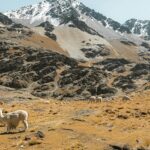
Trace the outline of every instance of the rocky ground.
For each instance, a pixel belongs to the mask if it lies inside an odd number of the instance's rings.
[[[83,33],[77,32],[73,27],[67,27],[68,32],[65,32],[68,38],[68,40],[64,39],[64,32],[63,27],[59,32],[60,36],[52,38],[53,34],[54,26],[47,22],[41,24],[37,27],[39,31],[45,30],[50,36],[42,35],[34,30],[19,24],[13,22],[7,17],[1,14],[0,17],[0,58],[0,92],[4,93],[7,92],[8,94],[3,94],[0,98],[6,101],[10,101],[10,98],[15,98],[19,99],[21,96],[24,100],[24,93],[27,93],[29,99],[33,99],[33,97],[46,98],[46,99],[51,97],[63,100],[64,99],[86,99],[93,95],[101,96],[105,98],[106,97],[113,99],[113,96],[118,96],[127,94],[136,91],[149,90],[150,75],[150,65],[147,53],[141,54],[137,57],[142,61],[137,61],[120,57],[110,55],[110,50],[108,47],[108,43],[101,37],[102,44],[98,44],[94,43],[94,48],[89,35],[84,31],[84,39],[80,38],[78,42],[73,45],[68,41],[72,36],[72,31],[75,33],[78,40],[78,36],[82,37]],[[61,48],[59,44],[60,37],[69,43],[71,47],[75,48],[78,44],[83,46],[81,50],[86,56],[90,58],[89,60],[77,59],[72,58],[65,49]],[[121,41],[127,48],[129,57],[132,53],[132,46],[137,46],[133,42],[127,41]],[[149,44],[143,42],[142,46],[149,48]],[[73,54],[81,55],[76,49]],[[96,59],[97,57],[101,57],[103,56],[107,56],[102,59]],[[123,49],[121,52],[122,45],[120,49],[121,53],[127,50]],[[96,40],[94,36],[92,40]],[[16,95],[13,97],[8,95]],[[76,40],[72,39],[74,43]],[[84,40],[86,36],[87,40]]]
[[[29,130],[26,132],[19,132],[19,128],[13,131],[9,134],[6,134],[3,124],[0,124],[0,150],[7,150],[9,149],[14,150],[21,150],[25,149],[30,150],[57,150],[101,150],[150,150],[150,138],[149,134],[150,126],[150,91],[146,91],[142,93],[135,93],[131,95],[131,101],[123,101],[121,97],[117,97],[114,101],[104,101],[100,103],[89,103],[86,101],[75,101],[69,102],[67,101],[47,100],[23,101],[19,103],[15,102],[4,103],[4,104],[0,106],[4,108],[4,112],[6,113],[14,110],[21,109],[27,110],[29,113]],[[20,129],[22,126],[20,123]]]
[[[8,41],[3,41],[1,45],[0,64],[0,85],[3,87],[7,87],[12,89],[10,90],[25,91],[34,96],[44,98],[52,97],[60,99],[64,99],[66,98],[70,99],[74,98],[83,99],[88,98],[92,95],[97,95],[105,97],[110,97],[124,93],[128,93],[141,90],[141,91],[149,89],[149,85],[146,84],[150,81],[150,66],[148,62],[138,63],[138,64],[122,58],[109,58],[102,61],[93,62],[89,65],[87,65],[89,62],[82,61],[82,62],[50,50],[38,48],[28,47],[22,46],[22,47]]]

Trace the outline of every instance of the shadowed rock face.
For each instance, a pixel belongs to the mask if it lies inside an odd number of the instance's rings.
[[[44,22],[37,26],[39,27],[43,27],[45,30],[45,35],[50,38],[56,41],[57,39],[56,35],[53,33],[51,32],[54,30],[54,26],[47,21],[45,22]]]
[[[128,76],[124,77],[125,76],[120,76],[114,80],[114,86],[120,88],[124,91],[129,90],[135,90],[136,89],[136,85],[135,85],[133,80],[131,80],[133,79]]]
[[[125,59],[113,59],[109,58],[111,59],[107,59],[101,62],[99,62],[95,65],[103,65],[104,66],[104,70],[113,71],[119,70],[120,67],[120,69],[126,67],[124,66],[131,63],[127,60]]]
[[[134,65],[136,66],[131,69],[132,72],[130,76],[132,79],[139,79],[144,78],[148,80],[148,76],[150,72],[150,64],[136,64],[138,65]]]
[[[45,35],[52,39],[56,41],[57,39],[56,35],[52,33],[48,32],[45,32]]]
[[[54,76],[48,77],[46,79],[46,75],[51,74],[58,68],[65,65],[72,66],[73,66],[77,65],[76,61],[72,59],[66,57],[57,53],[46,51],[42,51],[38,49],[26,48],[21,48],[14,53],[13,54],[9,54],[9,50],[10,46],[12,49],[13,45],[11,47],[8,42],[5,46],[8,45],[8,49],[5,52],[1,53],[0,66],[1,80],[0,84],[3,85],[15,88],[23,88],[28,86],[30,81],[31,82],[38,81],[39,79],[39,83],[46,83],[54,80]],[[22,84],[22,82],[27,83],[23,86],[17,84]],[[4,80],[4,78],[6,78],[9,80]],[[10,82],[6,84],[5,82]],[[5,55],[5,58],[2,56]]]
[[[73,23],[68,26],[72,27],[77,28],[81,30],[82,31],[86,32],[93,35],[97,35],[101,37],[104,37],[98,33],[98,32],[91,28],[84,22],[80,20],[79,20],[78,16],[77,16],[73,14],[71,15],[68,16],[67,14],[64,18],[63,16],[63,19],[62,24],[66,24],[70,22],[71,22]]]
[[[27,28],[27,27],[21,24],[14,23],[11,27],[14,28]]]
[[[85,55],[87,58],[95,58],[101,56],[106,56],[110,55],[110,50],[103,45],[98,44],[96,48],[82,48],[81,50]]]
[[[145,47],[146,49],[150,50],[150,45],[148,43],[144,42],[142,42],[141,46]]]
[[[0,14],[0,22],[4,24],[5,25],[11,25],[13,23],[11,19],[10,19],[6,16],[1,13]]]
[[[120,41],[120,42],[126,45],[132,46],[136,46],[136,44],[130,41],[127,41],[124,40]]]
[[[52,32],[54,30],[54,26],[47,21],[45,22],[44,22],[39,25],[38,26],[38,27],[42,27],[47,31]]]
[[[145,41],[146,40],[150,40],[150,21],[148,20],[144,20],[130,19],[131,20],[127,20],[124,24],[124,26],[130,30],[131,32],[135,34],[144,36]]]
[[[62,88],[72,87],[72,91],[73,89],[76,95],[82,95],[85,91],[90,93],[90,95],[103,95],[110,94],[114,95],[116,92],[116,90],[112,88],[108,87],[108,86],[106,83],[107,74],[100,69],[92,67],[93,68],[78,67],[76,68],[72,68],[63,72],[62,72],[61,76],[62,76],[59,82],[59,86]]]

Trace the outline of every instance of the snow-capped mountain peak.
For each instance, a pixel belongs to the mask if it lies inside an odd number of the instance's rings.
[[[87,7],[83,4],[80,2],[76,0],[44,0],[39,3],[34,5],[30,5],[25,7],[23,7],[17,10],[13,11],[6,12],[5,15],[6,15],[15,21],[22,23],[26,25],[30,25],[34,26],[38,25],[43,22],[48,21],[52,24],[52,25],[57,26],[61,24],[67,24],[73,20],[75,19],[78,20],[82,21],[86,23],[86,20],[90,19],[92,23],[94,20],[106,27],[115,30],[115,31],[124,32],[130,33],[131,32],[127,28],[123,26],[119,23],[111,19],[106,17],[103,15],[99,13],[94,11],[94,10]]]
[[[132,33],[140,36],[147,40],[150,40],[150,20],[140,20],[132,18],[133,19],[128,20],[124,23],[124,27],[125,26],[130,29],[130,30]]]
[[[80,2],[79,2],[75,0],[44,0],[37,4],[26,6],[14,11],[9,11],[4,14],[11,18],[15,20],[27,20],[30,22],[26,22],[32,25],[37,25],[41,23],[42,22],[48,21],[52,24],[56,26],[58,26],[61,22],[62,13],[63,15],[65,12],[69,12],[69,10],[74,9],[80,5]]]
[[[127,20],[123,25],[118,22],[101,14],[86,6],[82,3],[77,0],[43,0],[37,4],[27,6],[20,8],[21,9],[6,12],[5,15],[12,19],[12,20],[25,25],[26,26],[37,26],[42,23],[47,21],[54,26],[65,25],[63,24],[70,26],[74,26],[78,28],[83,31],[85,31],[85,27],[87,32],[88,29],[88,33],[94,32],[89,28],[91,28],[97,31],[100,30],[103,32],[102,30],[105,29],[109,29],[121,35],[125,33],[130,34],[132,33],[137,35],[147,40],[150,40],[150,21],[146,20],[147,21],[134,19]],[[105,31],[106,34],[101,34],[105,37],[109,37]]]
[[[9,11],[5,13],[3,13],[14,21],[21,23],[27,26],[37,26],[42,23],[47,21],[51,24],[55,26],[58,26],[64,24],[69,26],[70,24],[72,27],[72,24],[76,26],[80,27],[80,29],[88,26],[93,29],[98,31],[99,30],[102,32],[103,29],[109,29],[114,31],[117,33],[121,34],[121,35],[125,33],[130,34],[132,33],[137,35],[147,40],[150,40],[150,21],[147,20],[145,21],[135,19],[127,20],[123,25],[118,22],[101,14],[86,6],[82,3],[77,0],[43,0],[37,4],[26,6],[21,8],[17,10]],[[110,37],[111,36],[107,36],[107,32],[104,36]]]

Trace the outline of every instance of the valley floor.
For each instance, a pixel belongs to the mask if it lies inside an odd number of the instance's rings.
[[[19,109],[23,109],[29,111],[29,131],[20,133],[22,132],[15,131],[11,134],[5,134],[5,129],[1,123],[0,126],[0,150],[24,150],[22,149],[30,150],[104,150],[111,150],[111,147],[108,145],[119,146],[126,144],[129,144],[132,148],[143,146],[146,150],[150,149],[150,95],[150,91],[146,91],[133,96],[131,101],[122,101],[121,99],[117,99],[111,102],[91,103],[80,101],[64,102],[52,100],[38,100],[30,101],[14,102],[7,104],[4,103],[1,107],[3,107],[5,111],[11,111]]]

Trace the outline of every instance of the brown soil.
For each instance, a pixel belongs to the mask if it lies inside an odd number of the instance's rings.
[[[43,48],[52,50],[52,51],[60,53],[65,55],[68,56],[68,53],[61,48],[57,42],[45,36],[42,36],[38,34],[33,34],[32,36],[21,41],[21,44],[25,45],[26,47],[26,45],[30,46],[34,47],[32,46],[39,48]]]
[[[134,147],[141,145],[146,148],[150,147],[150,138],[149,134],[150,128],[150,90],[142,93],[138,93],[133,96],[131,101],[122,101],[121,98],[117,98],[112,102],[108,102],[104,101],[100,103],[91,103],[80,101],[64,102],[53,100],[43,100],[20,102],[13,102],[8,104],[4,104],[0,107],[3,107],[5,111],[11,111],[19,109],[23,109],[29,111],[29,129],[27,132],[19,133],[17,132],[18,130],[13,131],[13,134],[4,134],[6,133],[0,135],[0,150],[16,150],[20,149],[33,150],[95,150],[102,150],[106,148],[110,144],[128,144]],[[33,135],[38,131],[43,132],[45,136],[43,139],[37,138]],[[5,128],[1,124],[0,131],[1,133],[5,132]]]
[[[111,44],[115,49],[118,53],[120,55],[118,56],[124,58],[137,62],[139,62],[138,49],[139,48],[135,46],[131,46],[125,45],[118,41],[114,40],[110,42]]]

